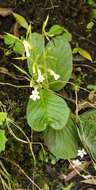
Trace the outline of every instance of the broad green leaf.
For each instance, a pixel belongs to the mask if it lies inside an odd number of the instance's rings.
[[[68,41],[64,35],[60,36],[58,36],[54,38],[50,41],[49,42],[46,48],[46,63],[47,67],[48,67],[53,70],[55,71],[55,73],[60,75],[60,79],[57,81],[55,81],[53,77],[51,77],[49,78],[51,90],[52,89],[57,91],[63,88],[66,84],[69,79],[70,79],[72,70],[72,53],[70,45]]]
[[[28,24],[25,18],[22,16],[16,13],[13,13],[13,17],[14,16],[16,20],[20,25],[21,26],[26,29],[28,29]]]
[[[0,130],[0,152],[1,152],[5,150],[5,146],[7,139],[5,135],[5,131],[4,130]]]
[[[58,35],[62,34],[63,31],[64,33],[64,28],[58,25],[54,25],[49,29],[48,33],[47,31],[48,36],[52,37]]]
[[[83,143],[86,148],[87,146],[87,148],[95,160],[96,160],[96,109],[94,109],[94,110],[86,112],[80,115],[80,132],[82,143]]]
[[[4,121],[5,121],[7,117],[7,113],[5,112],[0,112],[0,125],[2,125]]]
[[[32,66],[34,62],[37,62],[38,64],[38,60],[39,60],[42,53],[43,53],[44,47],[44,38],[41,34],[37,33],[33,32],[35,33],[32,33],[31,37],[31,41],[29,38],[29,42],[32,47],[32,52],[31,59],[28,59],[28,63],[29,73],[32,74]]]
[[[77,156],[78,146],[78,136],[75,124],[74,124],[73,120],[69,118],[67,122],[67,123],[63,129],[59,130],[58,131],[51,128],[47,128],[44,132],[44,140],[48,147],[48,148],[53,155],[55,155],[57,159],[66,159],[75,158]]]
[[[40,95],[40,100],[34,101],[31,99],[30,98],[28,103],[27,110],[27,120],[30,127],[36,131],[41,131],[45,130],[47,126],[54,128],[55,130],[59,130],[63,128],[66,124],[69,116],[70,111],[66,103],[61,97],[57,96],[54,92],[46,90],[41,90]]]
[[[87,60],[92,61],[92,58],[89,52],[79,47],[75,48],[74,47],[73,53],[78,53],[83,57],[86,59],[89,59]]]
[[[44,49],[44,37],[40,34],[35,32],[33,33],[32,33],[31,37],[32,39],[31,44],[32,42],[31,46],[32,44],[32,49],[34,54],[38,56],[39,55],[41,55]]]

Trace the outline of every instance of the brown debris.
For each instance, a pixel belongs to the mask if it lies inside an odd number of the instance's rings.
[[[0,8],[0,15],[3,17],[10,16],[8,15],[12,14],[12,9],[10,8]]]

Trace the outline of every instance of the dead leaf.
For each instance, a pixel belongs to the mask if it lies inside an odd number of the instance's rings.
[[[66,177],[64,178],[65,182],[67,182],[71,180],[73,178],[79,174],[80,174],[81,171],[85,170],[85,168],[90,164],[86,162],[84,162],[79,166],[81,167],[77,166],[79,167],[74,166],[74,168],[71,163],[69,166],[69,171],[70,171]]]
[[[10,8],[0,8],[0,15],[4,17],[8,16],[8,15],[12,14],[12,9]]]
[[[14,74],[9,72],[8,69],[4,68],[5,67],[0,67],[0,73],[9,75],[11,77],[15,79],[16,79],[15,75]]]
[[[81,181],[84,183],[95,185],[96,185],[96,177],[92,177],[92,178]]]

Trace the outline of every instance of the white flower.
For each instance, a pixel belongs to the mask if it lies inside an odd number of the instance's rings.
[[[37,82],[41,82],[41,84],[44,80],[44,78],[39,68],[38,71],[38,77]]]
[[[85,150],[83,149],[79,150],[78,149],[78,154],[76,154],[82,158],[85,157],[83,156],[87,154]]]
[[[30,51],[29,53],[30,45],[28,42],[29,41],[23,40],[23,44],[25,49],[26,55],[28,57],[30,57]]]
[[[30,98],[34,101],[38,100],[39,98],[40,100],[39,91],[38,93],[37,88],[36,88],[32,91],[32,95],[30,95]]]
[[[73,160],[72,163],[76,166],[80,166],[81,164],[81,162],[77,159],[75,160]]]
[[[49,70],[51,76],[52,75],[56,81],[57,80],[60,78],[60,75],[56,74],[53,70]]]

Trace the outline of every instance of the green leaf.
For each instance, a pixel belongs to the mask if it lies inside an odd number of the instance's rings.
[[[7,139],[5,135],[5,131],[4,130],[0,130],[0,152],[1,152],[5,150],[5,146]]]
[[[41,34],[37,33],[34,32],[33,34],[32,32],[31,39],[29,37],[29,42],[32,47],[32,52],[31,59],[32,60],[28,59],[28,63],[29,73],[32,74],[32,66],[35,61],[38,62],[38,60],[39,60],[42,53],[43,53],[44,47],[44,38]]]
[[[72,186],[72,184],[68,185],[68,186],[63,188],[62,190],[71,190]]]
[[[23,44],[21,40],[17,40],[15,43],[14,48],[13,46],[13,51],[21,55],[23,54],[25,50],[24,51],[24,47]]]
[[[87,148],[95,160],[96,160],[96,109],[94,109],[94,110],[86,112],[80,115],[80,127],[81,125],[80,130],[80,134],[83,145],[84,143],[85,148]]]
[[[27,120],[30,127],[36,131],[41,131],[45,130],[47,126],[54,128],[55,130],[59,130],[63,128],[66,124],[69,116],[70,111],[66,103],[62,98],[58,96],[54,93],[51,91],[45,90],[41,90],[40,95],[40,100],[34,101],[31,99],[30,98],[28,103],[27,110]]]
[[[94,5],[95,4],[95,0],[88,0],[88,4],[90,5]]]
[[[96,8],[93,8],[92,11],[92,18],[96,18]]]
[[[58,36],[54,38],[50,41],[49,42],[46,48],[46,63],[47,67],[48,67],[54,71],[55,71],[55,73],[60,75],[60,79],[57,81],[55,81],[53,77],[50,77],[49,80],[51,89],[58,91],[59,90],[63,88],[66,84],[69,79],[70,79],[72,70],[72,53],[70,45],[68,41],[64,35],[60,36]]]
[[[95,92],[96,92],[96,85],[91,85],[91,84],[87,86],[87,88]]]
[[[47,128],[44,132],[44,140],[48,147],[48,148],[52,154],[56,156],[57,159],[66,159],[75,158],[77,156],[78,146],[78,136],[77,132],[76,127],[72,119],[68,118],[70,119],[68,120],[66,125],[65,126],[62,130],[58,130],[58,131],[51,128]]]
[[[14,52],[22,55],[24,52],[25,51],[24,48],[22,41],[23,40],[21,40],[17,37],[11,34],[7,33],[4,35],[4,42],[5,44],[10,46],[11,49],[12,47]]]
[[[20,25],[21,26],[26,29],[28,29],[28,24],[25,18],[22,16],[16,13],[13,13],[13,17],[14,16],[16,20]]]
[[[35,53],[35,57],[37,54],[37,56],[42,54],[42,53],[44,49],[44,37],[40,34],[35,32],[33,33],[32,33],[31,37],[32,39],[31,44],[32,42],[31,46],[32,44],[32,48],[34,55]]]
[[[73,53],[78,53],[83,57],[86,59],[89,59],[87,60],[92,61],[92,58],[89,52],[81,48],[77,47],[78,48],[74,48]]]
[[[65,39],[69,42],[72,40],[72,36],[66,29],[63,35]]]
[[[7,113],[5,112],[0,112],[0,125],[2,125],[4,121],[5,121],[7,117]]]
[[[47,31],[48,36],[52,37],[58,35],[62,34],[63,31],[64,33],[64,28],[58,25],[54,25],[49,29],[48,33]]]
[[[64,36],[66,40],[71,41],[72,39],[72,35],[63,27],[59,25],[53,25],[49,30],[47,33],[49,37],[54,37],[54,36],[63,34],[63,36]]]
[[[4,43],[7,45],[13,46],[15,42],[18,38],[11,34],[7,33],[3,36],[4,38]]]

